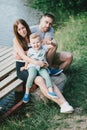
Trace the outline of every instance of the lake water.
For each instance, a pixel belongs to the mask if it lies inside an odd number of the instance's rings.
[[[39,20],[39,17],[43,14],[40,11],[33,9],[32,8],[27,6],[28,4],[27,5],[27,0],[8,0],[10,1],[4,0],[0,0],[0,45],[4,45],[11,46],[13,45],[13,36],[14,38],[13,29],[13,24],[16,19],[22,18],[30,25],[37,24]]]

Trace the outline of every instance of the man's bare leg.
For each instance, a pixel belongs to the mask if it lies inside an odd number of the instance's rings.
[[[53,59],[56,52],[56,47],[52,46],[54,47],[50,48],[47,54],[47,60],[49,64],[49,66],[52,66]]]
[[[60,52],[56,53],[56,55],[54,59],[54,64],[57,64],[57,66],[59,62],[60,63],[59,68],[65,70],[68,68],[71,63],[73,59],[73,55],[69,52]]]

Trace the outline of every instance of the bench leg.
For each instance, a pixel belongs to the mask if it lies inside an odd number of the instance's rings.
[[[15,89],[16,92],[20,92],[23,91],[23,84],[21,85]]]
[[[23,104],[23,101],[21,100],[16,104],[8,111],[2,116],[1,115],[0,120],[2,120],[9,116],[10,115],[18,108]]]

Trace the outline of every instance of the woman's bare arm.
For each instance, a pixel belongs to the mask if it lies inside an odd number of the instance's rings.
[[[14,45],[14,53],[16,53],[17,51],[17,53],[20,58],[21,59],[29,63],[35,64],[41,66],[41,67],[45,65],[44,64],[42,61],[38,61],[38,62],[27,56],[26,55],[24,51],[16,39],[15,37],[13,41]]]

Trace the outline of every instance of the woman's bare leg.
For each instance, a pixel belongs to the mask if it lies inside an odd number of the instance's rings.
[[[65,102],[66,100],[62,94],[57,86],[53,83],[53,87],[54,91],[55,92],[57,96]]]
[[[53,84],[54,86],[54,90],[55,92],[58,96],[58,98],[53,98],[48,95],[48,90],[44,80],[43,81],[42,77],[38,76],[35,80],[35,82],[40,88],[40,89],[44,96],[53,101],[59,105],[61,109],[60,110],[61,113],[72,113],[74,110],[72,106],[70,105],[69,104],[65,99],[58,88],[57,88],[55,84]]]
[[[55,92],[58,96],[58,98],[53,98],[48,95],[48,90],[44,80],[39,76],[35,79],[35,84],[37,84],[40,88],[40,89],[44,96],[58,104],[60,107],[62,103],[63,105],[63,103],[67,101],[65,99],[59,90],[56,86],[54,86],[54,90]]]

